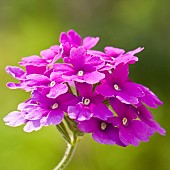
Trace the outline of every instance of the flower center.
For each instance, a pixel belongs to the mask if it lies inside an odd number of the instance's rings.
[[[120,91],[120,87],[116,84],[114,84],[114,89],[118,91]]]
[[[52,69],[53,67],[53,65],[49,64],[48,63],[47,68]],[[49,60],[49,62],[50,62],[50,61]]]
[[[58,104],[56,103],[55,102],[52,106],[52,109],[54,109],[58,108]]]
[[[107,124],[104,122],[102,122],[101,125],[101,130],[105,130],[107,128]]]
[[[85,105],[89,105],[90,103],[90,99],[87,99],[87,98],[83,100],[83,104]]]
[[[127,118],[124,117],[122,120],[123,125],[125,125],[126,126],[128,122]]]
[[[83,76],[84,73],[81,69],[78,73],[78,76]]]
[[[50,83],[50,87],[54,87],[56,83],[57,82],[53,81]]]

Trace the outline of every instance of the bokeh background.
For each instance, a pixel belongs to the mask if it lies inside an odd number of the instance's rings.
[[[6,82],[14,80],[10,76],[5,73],[4,68],[8,65],[17,65],[21,58],[27,56],[34,54],[38,55],[40,51],[58,43],[59,36],[60,32],[74,29],[83,37],[88,35],[95,36],[100,36],[101,40],[95,49],[103,50],[104,47],[109,45],[126,49],[128,51],[140,46],[146,47],[144,51],[138,55],[140,60],[135,65],[131,66],[130,75],[132,80],[150,87],[160,98],[165,104],[156,110],[152,109],[155,118],[167,131],[167,135],[163,137],[157,134],[152,137],[149,143],[141,143],[139,147],[130,146],[126,148],[122,148],[117,146],[111,146],[101,145],[92,140],[90,135],[86,135],[79,144],[72,161],[67,169],[70,170],[124,170],[122,169],[131,170],[170,170],[170,107],[169,103],[170,97],[170,12],[170,0],[84,0],[0,0],[0,111],[0,170],[51,170],[57,163],[63,155],[65,147],[65,142],[55,128],[51,126],[42,128],[39,132],[27,133],[23,132],[22,127],[14,128],[5,126],[2,120],[5,115],[16,109],[17,105],[21,102],[29,98],[29,94],[27,94],[21,90],[10,90],[5,87]]]

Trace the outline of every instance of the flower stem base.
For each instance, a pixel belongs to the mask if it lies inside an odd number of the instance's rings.
[[[52,170],[62,170],[66,168],[66,167],[69,163],[75,151],[76,147],[76,146],[78,142],[81,138],[83,136],[83,132],[79,131],[77,127],[77,123],[73,120],[66,116],[65,115],[64,121],[60,123],[60,124],[56,126],[59,132],[61,133],[67,144],[67,147],[65,153],[63,157],[56,167]]]
[[[67,143],[67,147],[65,153],[63,157],[59,163],[53,170],[63,170],[66,166],[67,168],[67,166],[69,163],[75,151],[76,147],[75,148],[76,142],[75,144],[71,144]]]

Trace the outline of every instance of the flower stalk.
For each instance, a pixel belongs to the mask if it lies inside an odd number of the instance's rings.
[[[81,138],[82,135],[83,137],[83,132],[79,131],[77,127],[77,124],[71,119],[67,116],[65,116],[64,121],[65,122],[62,122],[56,126],[59,132],[61,133],[67,144],[66,150],[64,155],[60,162],[58,164],[53,170],[62,170],[66,168],[73,156],[78,142]]]
[[[64,155],[60,162],[58,164],[53,170],[62,170],[66,168],[72,158],[76,148],[77,140],[75,137],[72,143],[68,143],[67,141],[67,147]]]

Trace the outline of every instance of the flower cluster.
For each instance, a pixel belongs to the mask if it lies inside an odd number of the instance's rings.
[[[133,82],[129,77],[129,65],[134,63],[139,60],[135,55],[143,50],[143,48],[138,48],[132,51],[126,52],[122,49],[109,46],[104,48],[104,52],[91,49],[99,42],[99,37],[87,37],[83,39],[73,30],[69,30],[67,33],[63,32],[60,36],[60,44],[52,46],[48,49],[41,51],[40,56],[35,55],[23,58],[19,64],[26,69],[14,66],[8,66],[5,71],[19,81],[18,83],[10,82],[6,85],[11,89],[22,89],[31,93],[30,99],[18,105],[18,111],[14,111],[8,114],[4,119],[7,125],[15,127],[26,123],[23,131],[30,132],[39,130],[42,126],[59,125],[66,117],[72,120],[76,123],[78,130],[84,133],[91,133],[94,140],[103,144],[116,144],[122,146],[127,146],[131,144],[135,146],[139,145],[140,141],[147,142],[150,136],[157,132],[164,136],[165,131],[154,119],[147,107],[155,108],[162,103],[155,94],[146,87],[140,84]]]

